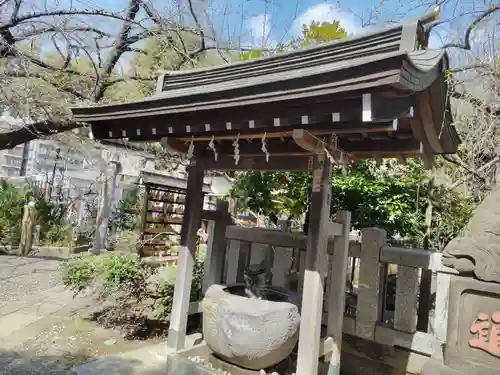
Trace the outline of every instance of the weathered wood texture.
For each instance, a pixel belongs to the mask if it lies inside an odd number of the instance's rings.
[[[287,286],[287,276],[291,266],[292,265],[293,249],[291,248],[276,247],[274,252],[272,272],[272,284],[276,286],[285,287]]]
[[[203,193],[202,191],[204,172],[203,166],[198,162],[190,166],[188,177],[184,219],[182,224],[177,273],[175,285],[172,310],[167,345],[171,348],[178,350],[183,348],[185,343],[186,329],[194,262],[196,255],[196,251],[197,233],[199,228],[203,203]]]
[[[222,282],[222,276],[226,252],[226,243],[225,234],[227,225],[230,223],[229,209],[229,205],[227,201],[218,200],[216,203],[215,220],[210,220],[208,226],[208,236],[207,249],[204,267],[203,294],[211,285]]]
[[[237,282],[238,276],[239,267],[241,255],[241,251],[240,250],[242,245],[242,241],[238,240],[230,240],[229,243],[227,255],[226,259],[225,276],[226,284],[233,284]]]
[[[298,356],[296,375],[307,375],[316,373],[318,369],[318,362],[324,292],[323,277],[326,265],[329,228],[328,227],[331,201],[332,165],[328,159],[316,157],[313,175],[309,229],[307,240],[306,260],[303,289],[308,292],[302,294],[301,323],[299,334]]]

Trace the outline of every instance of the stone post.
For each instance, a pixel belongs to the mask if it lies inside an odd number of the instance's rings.
[[[35,208],[35,201],[31,201],[24,206],[24,210],[23,217],[21,224],[21,233],[20,248],[20,252],[23,256],[27,255],[31,252],[33,244],[34,229],[36,224],[35,221],[35,217],[36,213]]]
[[[112,157],[103,175],[103,179],[101,187],[98,212],[96,220],[96,230],[93,245],[92,252],[97,254],[106,251],[107,245],[107,238],[110,213],[116,184],[116,180],[121,168],[119,161],[118,155],[114,154]]]

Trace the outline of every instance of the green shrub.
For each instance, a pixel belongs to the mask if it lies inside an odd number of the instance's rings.
[[[95,282],[100,282],[102,286],[102,294],[107,295],[114,291],[129,292],[137,296],[136,289],[141,289],[141,284],[145,284],[148,278],[152,275],[153,271],[151,267],[140,261],[137,255],[113,252],[109,252],[99,256],[93,255],[84,255],[76,257],[66,262],[62,267],[62,279],[65,286],[76,293],[78,293],[90,286]]]
[[[65,287],[75,293],[75,295],[79,293],[91,285],[94,280],[95,282],[97,268],[97,264],[99,261],[98,257],[94,255],[86,255],[84,256],[78,256],[63,264],[61,271],[62,280]]]
[[[44,192],[35,186],[30,186],[23,188],[14,185],[4,180],[0,180],[0,240],[1,244],[15,245],[19,244],[21,233],[21,223],[23,215],[23,208],[25,204],[32,200],[35,202],[36,214],[36,222],[40,227],[40,242],[43,245],[56,246],[67,246],[71,244],[72,240],[72,227],[67,224],[66,219],[69,206],[58,202],[52,202],[46,198]]]
[[[124,309],[149,308],[156,318],[164,319],[170,315],[172,308],[175,280],[167,280],[155,282],[150,279],[154,272],[153,268],[141,261],[137,255],[113,252],[109,252],[98,256],[94,255],[84,255],[73,258],[65,263],[61,268],[62,280],[66,288],[77,294],[93,285],[100,285],[99,297],[106,298],[112,298],[120,304]],[[197,260],[194,266],[190,300],[195,301],[201,299],[203,272],[203,262]]]
[[[156,293],[154,307],[155,316],[161,319],[167,318],[171,313],[172,309],[175,280],[165,280],[157,283],[156,288]],[[190,297],[190,301],[197,301],[201,299],[202,295],[202,287],[204,266],[202,261],[197,260],[194,265]]]

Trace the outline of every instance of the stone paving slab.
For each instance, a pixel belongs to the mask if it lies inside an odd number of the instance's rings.
[[[161,343],[113,356],[102,357],[86,364],[73,367],[71,375],[162,375],[166,375],[167,366],[166,365],[167,354],[175,351],[167,347],[166,343]],[[186,347],[188,348],[198,344],[201,340],[201,334],[197,333],[186,337]]]

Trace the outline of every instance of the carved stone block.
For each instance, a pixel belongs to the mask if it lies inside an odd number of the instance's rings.
[[[476,375],[498,374],[500,370],[500,285],[496,283],[488,283],[465,277],[453,276],[451,280],[448,319],[448,329],[444,355],[444,364],[453,369],[458,370],[469,375]]]
[[[448,243],[443,252],[442,264],[446,266],[453,268],[462,273],[473,273],[475,277],[483,281],[500,283],[500,245],[484,242],[472,237],[457,237]]]
[[[227,292],[224,286],[214,284],[208,289],[202,302],[203,318],[203,336],[209,348],[220,358],[235,365],[249,369],[265,369],[277,364],[290,355],[298,340],[300,317],[297,306],[288,302],[274,302],[269,300],[249,298]]]

